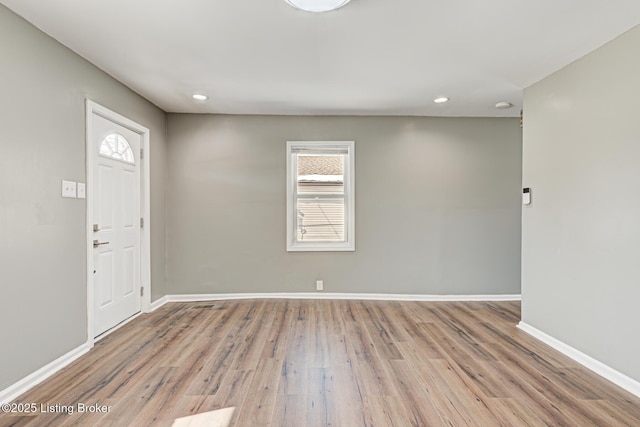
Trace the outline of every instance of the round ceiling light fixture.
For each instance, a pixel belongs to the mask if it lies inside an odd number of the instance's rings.
[[[325,12],[334,10],[340,8],[346,4],[351,0],[284,0],[289,4],[294,7],[304,11],[313,12]]]
[[[496,103],[495,108],[498,109],[508,109],[512,107],[514,105],[509,102],[503,101]]]
[[[198,93],[196,93],[192,95],[192,97],[193,99],[199,101],[204,101],[208,99],[208,96]]]
[[[434,98],[433,102],[439,104],[448,102],[450,99],[447,97],[439,97],[435,99]]]

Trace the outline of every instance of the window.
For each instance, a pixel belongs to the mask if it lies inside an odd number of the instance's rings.
[[[124,136],[117,134],[109,134],[104,139],[101,144],[99,152],[101,156],[121,161],[132,164],[135,164],[134,156],[130,145]]]
[[[354,172],[354,142],[329,141],[296,142],[288,141],[287,146],[287,251],[355,251]]]

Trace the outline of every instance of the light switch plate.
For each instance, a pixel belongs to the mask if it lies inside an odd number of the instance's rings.
[[[77,198],[80,199],[85,199],[86,197],[86,184],[84,183],[77,183]]]
[[[67,198],[76,198],[76,182],[66,181],[62,180],[62,197]]]

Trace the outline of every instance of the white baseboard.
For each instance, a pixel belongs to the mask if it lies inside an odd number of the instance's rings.
[[[243,293],[221,294],[191,294],[169,295],[165,296],[154,302],[151,306],[152,311],[157,309],[169,302],[190,302],[224,300],[255,299],[329,299],[352,300],[375,300],[398,301],[423,301],[427,302],[446,301],[519,301],[522,296],[518,294],[496,295],[433,295],[411,294],[376,294],[352,293],[298,292],[300,293]]]
[[[149,307],[149,311],[147,312],[152,312],[156,310],[168,302],[168,298],[167,296],[163,296],[157,300],[152,302]]]
[[[603,363],[551,336],[521,321],[517,326],[518,328],[555,349],[594,372],[636,396],[640,397],[640,382],[637,381],[625,375]]]
[[[5,389],[0,391],[0,404],[8,403],[54,374],[88,352],[91,347],[89,343],[85,343],[41,368],[14,384]]]

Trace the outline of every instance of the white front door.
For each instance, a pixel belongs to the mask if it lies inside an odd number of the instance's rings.
[[[92,204],[92,225],[89,237],[93,254],[93,268],[94,322],[93,335],[97,336],[137,313],[141,310],[141,267],[140,162],[141,135],[112,121],[92,112],[90,134],[90,160],[92,164],[93,175],[92,187],[93,193],[89,199]]]

